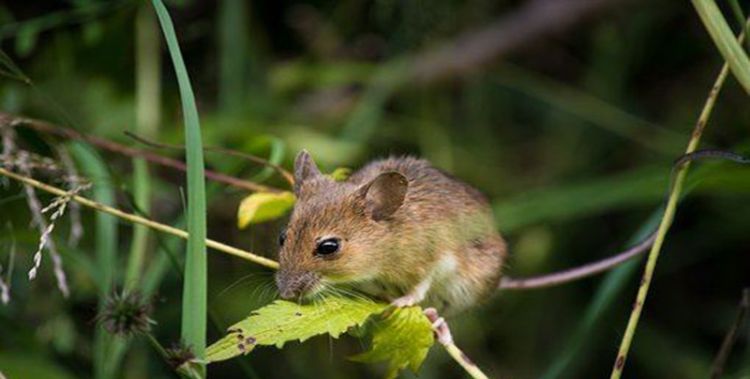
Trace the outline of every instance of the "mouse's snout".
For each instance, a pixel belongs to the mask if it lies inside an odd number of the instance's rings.
[[[284,299],[292,299],[302,297],[308,294],[313,289],[314,289],[319,281],[319,278],[317,274],[310,272],[300,272],[285,270],[282,269],[276,273],[275,279],[280,296]]]

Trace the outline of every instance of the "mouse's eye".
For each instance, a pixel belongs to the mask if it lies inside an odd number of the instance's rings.
[[[278,239],[279,246],[283,246],[286,239],[286,229],[285,229],[280,232]]]
[[[318,242],[316,247],[315,254],[323,256],[329,255],[337,252],[340,248],[340,240],[337,238],[328,238]]]

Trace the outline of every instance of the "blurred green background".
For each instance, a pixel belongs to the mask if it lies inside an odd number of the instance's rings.
[[[722,60],[689,2],[592,0],[460,1],[289,1],[188,0],[168,2],[197,99],[205,143],[263,156],[289,168],[295,152],[306,147],[326,172],[341,166],[355,168],[373,158],[396,154],[419,155],[481,189],[491,198],[499,228],[511,245],[508,274],[519,277],[571,267],[611,254],[649,231],[666,192],[672,161],[681,155]],[[0,109],[143,148],[122,132],[137,132],[164,143],[181,144],[184,139],[177,83],[149,4],[136,1],[55,0],[0,3],[0,47],[33,82],[32,86],[13,78],[6,59],[0,80]],[[706,378],[715,353],[735,317],[741,289],[750,283],[750,170],[727,163],[699,163],[689,175],[689,189],[667,238],[624,376],[630,378]],[[29,283],[26,274],[38,241],[20,185],[5,181],[0,190],[0,274],[4,279],[12,255],[11,302],[0,306],[0,369],[9,379],[91,377],[96,354],[95,319],[100,290],[95,256],[104,248],[116,251],[116,261],[123,268],[134,240],[132,226],[83,210],[84,238],[77,247],[66,247],[69,219],[62,218],[54,235],[62,254],[72,290],[67,300],[57,291],[49,257],[43,259],[40,277]],[[450,320],[457,344],[493,378],[600,378],[608,375],[631,308],[642,266],[640,261],[605,275],[550,289],[499,293],[481,307]],[[323,336],[282,349],[262,348],[245,357],[209,366],[209,377],[306,378],[378,378],[383,367],[353,363],[345,358],[364,350],[364,342],[348,336],[336,341]],[[209,252],[209,304],[214,316],[208,341],[217,340],[222,330],[275,297],[271,272],[232,257]],[[154,288],[154,334],[166,346],[179,339],[181,277],[166,258],[165,249],[181,260],[184,245],[170,236],[151,234],[146,245],[146,271]],[[209,185],[209,237],[274,258],[281,220],[237,230],[236,207],[247,192],[221,184]],[[703,146],[745,152],[750,144],[750,108],[747,96],[730,76],[705,133]],[[105,198],[109,194],[120,208],[133,211],[133,161],[104,150],[80,148],[75,157]],[[150,165],[151,217],[176,226],[182,221],[184,176],[177,171]],[[175,376],[144,339],[134,338],[115,378],[158,378]],[[270,172],[238,158],[207,152],[207,168],[285,189],[287,184]],[[454,378],[466,375],[441,349],[434,346],[418,377]],[[750,378],[750,334],[745,326],[726,367],[726,378]],[[19,139],[30,149],[49,156],[53,138],[19,128]],[[136,128],[136,111],[162,111],[157,131]],[[146,75],[144,91],[157,95],[156,100],[139,105],[136,98],[136,74]],[[136,43],[137,28],[147,40],[162,43],[150,48]],[[156,151],[182,160],[179,150]],[[730,21],[729,2],[718,1]],[[114,284],[121,283],[124,270],[116,271]]]

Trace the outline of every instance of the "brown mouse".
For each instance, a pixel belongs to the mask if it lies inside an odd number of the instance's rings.
[[[296,157],[294,170],[296,203],[286,230],[280,236],[280,268],[275,278],[281,297],[288,299],[312,296],[331,286],[347,285],[374,297],[392,302],[395,306],[423,305],[437,308],[442,313],[456,313],[490,297],[498,287],[506,254],[506,243],[497,232],[488,201],[478,190],[439,170],[426,161],[409,157],[383,159],[371,162],[342,182],[338,182],[321,173],[308,153],[303,151]]]

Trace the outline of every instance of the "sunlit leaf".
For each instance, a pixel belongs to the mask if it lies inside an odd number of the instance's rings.
[[[424,315],[420,307],[410,307],[406,308],[399,308],[383,319],[373,322],[371,350],[350,358],[359,362],[387,362],[388,366],[386,378],[390,379],[396,378],[400,370],[407,368],[417,373],[434,341],[433,331],[430,322]]]
[[[207,348],[207,358],[208,362],[222,361],[243,354],[247,354],[259,345],[283,347],[285,342],[297,340],[302,342],[315,335],[328,334],[336,339],[349,328],[363,324],[371,314],[382,312],[388,305],[372,302],[361,298],[327,297],[320,301],[309,304],[300,304],[288,301],[278,300],[254,312],[246,319],[230,327],[226,336]]]
[[[335,181],[339,182],[346,181],[349,177],[353,171],[349,168],[345,167],[339,167],[329,174],[330,177]]]
[[[243,199],[238,209],[238,227],[241,229],[252,223],[259,223],[277,218],[283,216],[294,204],[296,199],[293,193],[287,191],[278,193],[262,192],[252,194]]]

